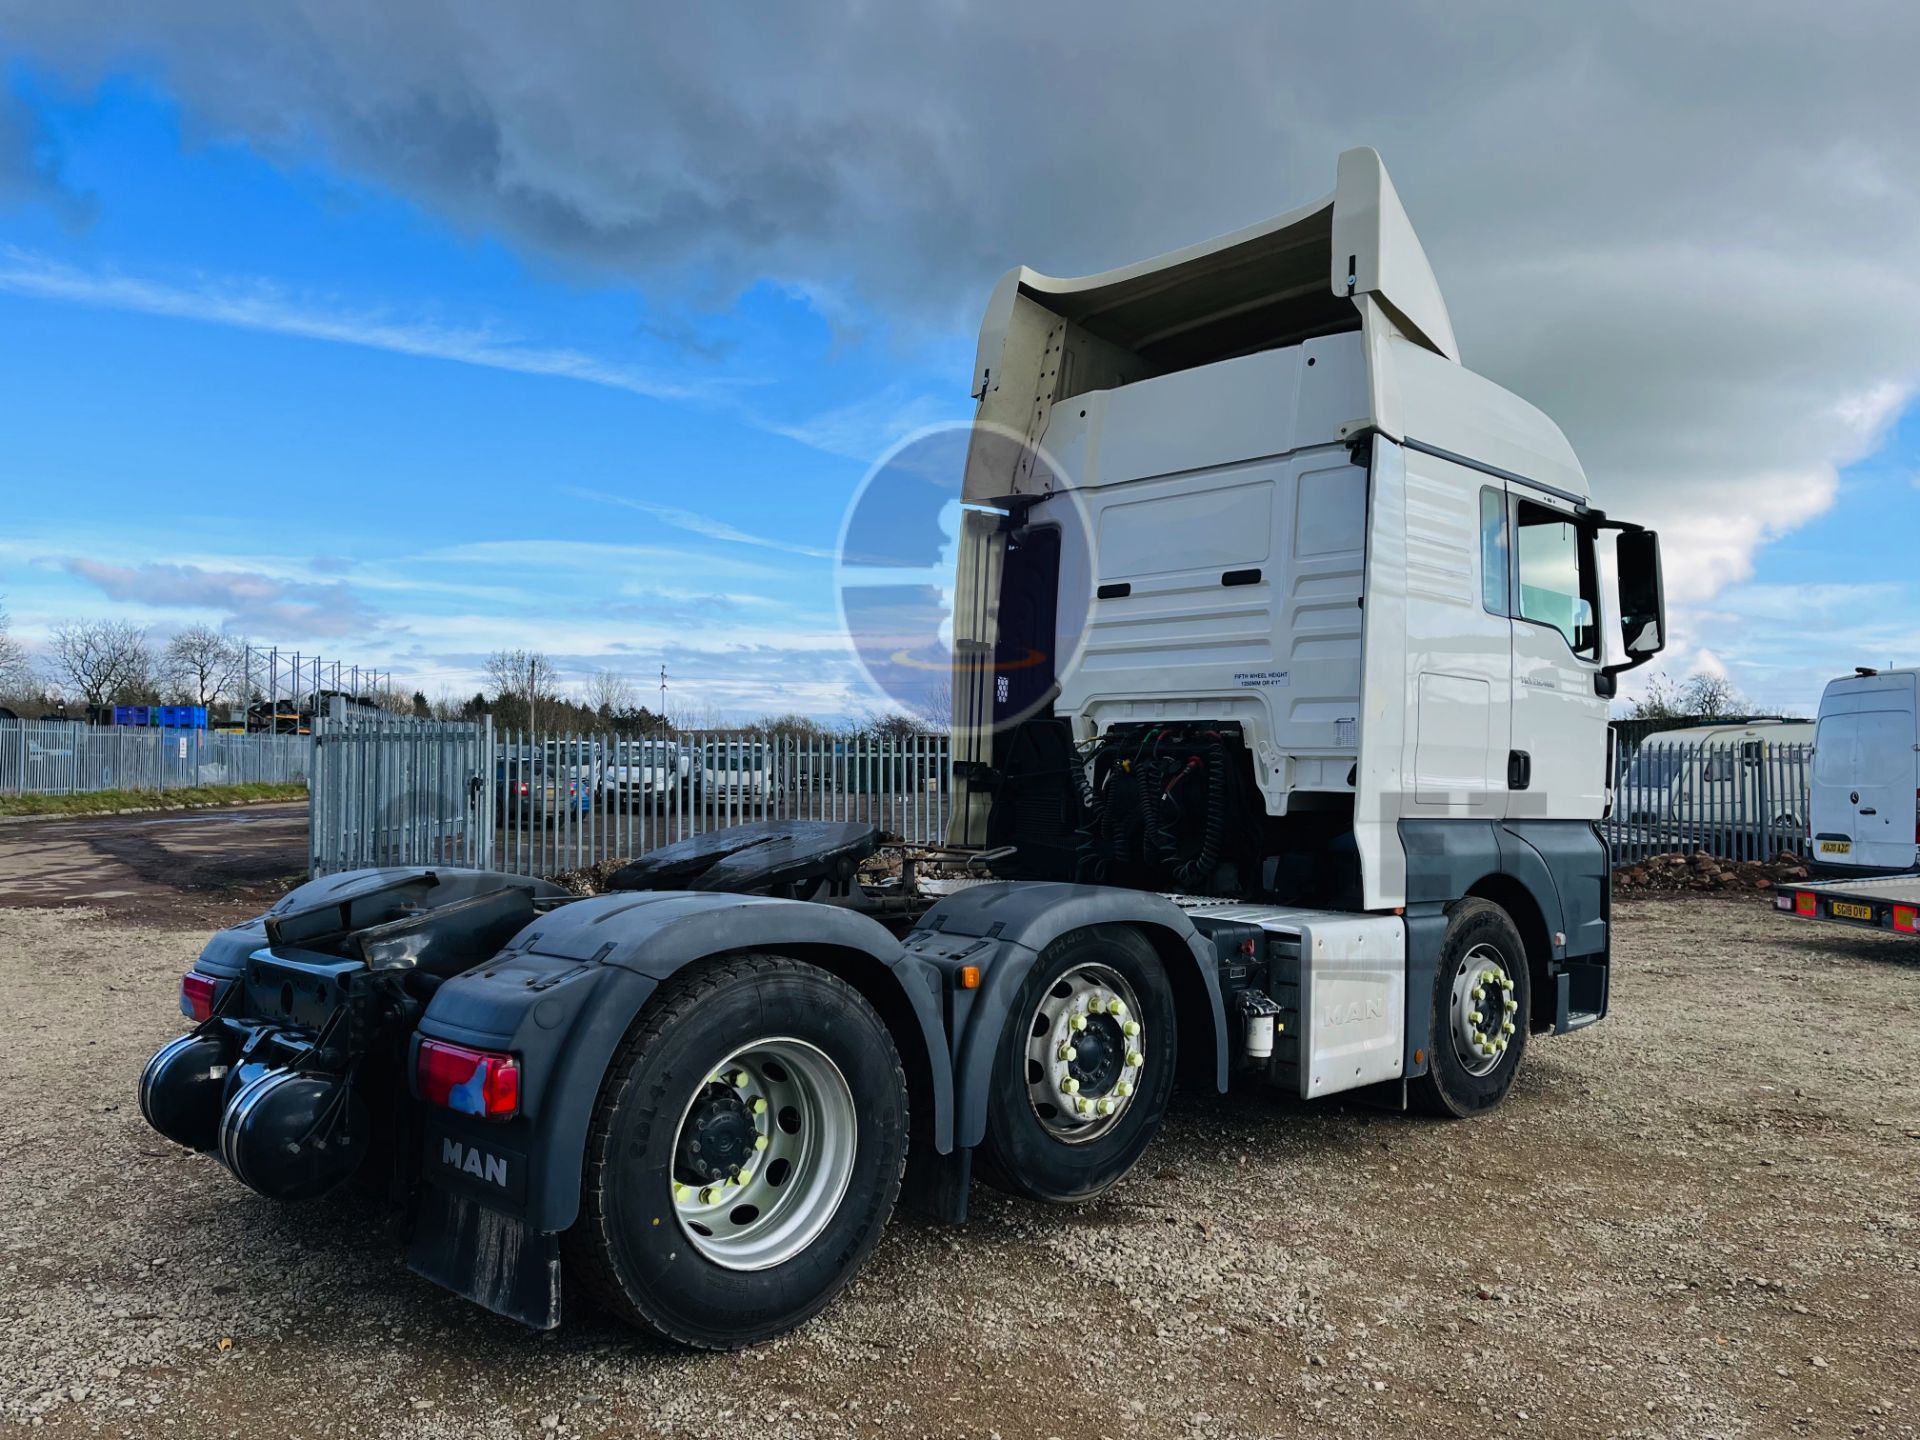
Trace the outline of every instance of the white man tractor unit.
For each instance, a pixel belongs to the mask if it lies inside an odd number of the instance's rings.
[[[1594,507],[1581,466],[1552,420],[1462,365],[1437,283],[1378,156],[1344,153],[1332,195],[1249,230],[1106,274],[1064,281],[1016,268],[995,289],[980,336],[954,623],[954,815],[945,851],[984,877],[939,897],[857,878],[881,836],[865,825],[775,822],[728,829],[642,856],[591,899],[524,877],[434,867],[356,871],[307,883],[260,918],[215,935],[181,986],[192,1029],[150,1060],[139,1091],[149,1122],[269,1197],[303,1201],[353,1179],[382,1189],[406,1218],[412,1269],[508,1317],[550,1328],[568,1291],[687,1346],[737,1348],[798,1326],[837,1295],[871,1250],[897,1201],[958,1223],[974,1177],[1040,1202],[1080,1202],[1118,1183],[1156,1134],[1174,1085],[1342,1094],[1467,1118],[1502,1101],[1530,1040],[1600,1020],[1609,998],[1608,705],[1618,674],[1661,649],[1664,624],[1657,537]]]

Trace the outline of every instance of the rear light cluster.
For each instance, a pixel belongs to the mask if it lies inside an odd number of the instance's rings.
[[[1892,909],[1892,926],[1897,931],[1911,934],[1920,933],[1920,910],[1910,906],[1896,905]]]
[[[516,1056],[482,1051],[435,1040],[422,1040],[418,1048],[416,1066],[417,1089],[422,1099],[455,1112],[492,1119],[510,1119],[519,1112],[520,1068]]]
[[[212,1015],[217,993],[217,980],[213,977],[197,971],[190,971],[183,975],[181,986],[181,1008],[183,1013],[196,1022],[205,1021]]]
[[[1812,892],[1796,892],[1794,898],[1794,908],[1797,915],[1812,917],[1817,916],[1817,898]]]

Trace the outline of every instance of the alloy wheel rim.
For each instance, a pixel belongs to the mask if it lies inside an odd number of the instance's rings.
[[[742,1271],[764,1270],[786,1262],[811,1245],[837,1212],[851,1182],[858,1139],[858,1119],[851,1088],[837,1063],[815,1045],[790,1037],[767,1037],[738,1047],[695,1089],[676,1132],[670,1184],[673,1212],[682,1232],[699,1253],[723,1268]]]
[[[1065,972],[1049,988],[1029,1018],[1024,1058],[1028,1099],[1036,1117],[1051,1136],[1071,1144],[1087,1143],[1108,1133],[1119,1124],[1137,1098],[1144,1078],[1147,1034],[1135,991],[1122,976],[1108,966],[1088,963]]]

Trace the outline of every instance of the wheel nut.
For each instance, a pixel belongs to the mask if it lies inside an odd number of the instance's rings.
[[[1485,990],[1484,986],[1476,986],[1472,992],[1472,998],[1476,1001],[1483,1001],[1485,998]]]
[[[1137,1036],[1140,1031],[1140,1027],[1137,1021],[1127,1020],[1122,1026],[1122,1031],[1124,1035],[1130,1038]]]
[[[1502,1036],[1511,1036],[1515,1031],[1515,1027],[1511,1021],[1502,1023],[1501,1032]]]
[[[1077,1058],[1077,1049],[1070,1044],[1063,1043],[1057,1051],[1058,1059],[1064,1062],[1070,1062]]]
[[[704,1188],[700,1193],[700,1199],[703,1204],[710,1205],[716,1204],[723,1196],[722,1187],[716,1185]]]
[[[770,1143],[767,1136],[761,1135],[755,1137],[754,1144],[755,1151],[763,1151],[767,1149]]]
[[[750,1076],[746,1071],[742,1070],[735,1073],[733,1079],[733,1083],[736,1088],[744,1088],[749,1084]]]
[[[1076,1079],[1069,1077],[1060,1082],[1060,1090],[1065,1094],[1072,1095],[1077,1094],[1081,1083]]]
[[[1093,1107],[1091,1102],[1085,1098],[1079,1098],[1076,1103],[1076,1113],[1084,1115],[1091,1113]]]
[[[1470,1012],[1470,1020],[1476,1025],[1482,1023],[1484,1018],[1482,1012],[1476,1009]]]
[[[742,1187],[750,1181],[752,1172],[743,1165],[736,1173],[732,1182]]]
[[[1516,1012],[1518,1007],[1516,1001],[1509,999],[1504,1002],[1504,1008],[1506,1012],[1510,1014]]]
[[[1125,1099],[1131,1092],[1131,1085],[1126,1081],[1122,1080],[1115,1083],[1112,1093],[1117,1097]]]
[[[752,1101],[751,1108],[752,1113],[757,1116],[765,1114],[768,1108],[768,1101],[764,1098],[757,1097]]]
[[[1097,996],[1090,999],[1087,1006],[1088,1013],[1093,1014],[1101,1013],[1106,1009],[1105,1002]]]
[[[675,1183],[672,1188],[673,1197],[676,1202],[684,1202],[690,1198],[693,1193],[691,1187],[680,1183]]]
[[[1069,1020],[1069,1028],[1074,1032],[1084,1031],[1087,1025],[1086,1016],[1075,1013]]]
[[[1109,1002],[1108,1009],[1111,1014],[1117,1017],[1123,1016],[1127,1012],[1127,1007],[1124,1001],[1116,997]]]
[[[1143,1063],[1144,1056],[1139,1051],[1129,1051],[1126,1057],[1126,1065],[1130,1068],[1139,1068]]]
[[[1108,1115],[1112,1114],[1115,1108],[1114,1103],[1111,1099],[1103,1098],[1097,1103],[1097,1110],[1100,1115]]]

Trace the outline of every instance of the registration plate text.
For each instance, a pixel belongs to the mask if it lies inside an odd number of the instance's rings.
[[[1835,901],[1830,904],[1831,913],[1838,918],[1872,921],[1874,917],[1872,906],[1848,902]]]
[[[1850,853],[1852,842],[1843,840],[1835,841],[1821,841],[1819,845],[1819,853],[1824,854],[1844,855]]]

